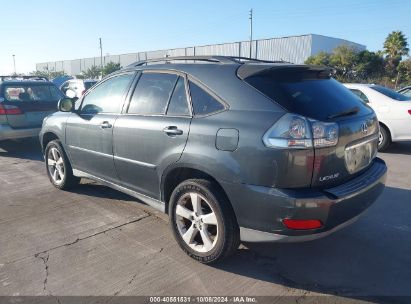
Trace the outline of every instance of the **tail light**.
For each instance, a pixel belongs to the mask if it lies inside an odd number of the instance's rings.
[[[81,92],[81,96],[83,96],[86,92],[88,90],[84,90]]]
[[[323,147],[335,146],[338,142],[338,137],[339,131],[338,124],[321,122],[316,120],[312,120],[296,114],[287,113],[269,129],[263,137],[263,142],[267,147],[280,148],[291,148],[302,149],[314,147],[318,148]]]
[[[295,219],[285,219],[284,218],[283,223],[288,229],[298,230],[302,230],[317,229],[322,227],[323,225],[321,221],[316,219],[305,220]]]
[[[411,110],[408,110],[408,112],[411,116]]]
[[[11,105],[8,105],[0,104],[0,115],[18,115],[22,114],[22,113],[19,107]]]

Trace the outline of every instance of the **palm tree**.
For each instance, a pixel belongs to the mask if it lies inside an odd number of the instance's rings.
[[[384,52],[386,55],[388,61],[392,67],[396,68],[401,60],[403,55],[404,56],[408,55],[409,50],[408,45],[407,39],[401,31],[392,31],[387,37],[384,43]]]

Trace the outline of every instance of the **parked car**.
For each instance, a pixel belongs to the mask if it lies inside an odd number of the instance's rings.
[[[56,111],[58,100],[64,97],[57,87],[50,82],[45,78],[34,76],[0,76],[0,140],[34,137],[38,137],[43,119],[48,115]]]
[[[408,87],[405,87],[401,89],[398,91],[399,93],[404,95],[408,97],[411,97],[411,86],[406,86]]]
[[[345,86],[351,90],[355,94],[366,104],[372,107],[377,114],[380,126],[379,141],[378,146],[380,151],[386,150],[392,142],[405,141],[411,140],[411,97],[406,96],[388,88],[382,86],[370,84],[345,84]]]
[[[329,77],[330,72],[321,67],[216,56],[204,57],[180,57],[146,61],[133,64],[107,77],[89,91],[74,105],[72,99],[60,100],[59,112],[48,117],[44,122],[40,136],[46,162],[46,170],[52,184],[59,189],[67,189],[76,185],[82,177],[89,178],[129,194],[156,208],[169,214],[171,228],[178,243],[188,255],[203,263],[216,262],[234,252],[241,242],[302,241],[323,237],[351,223],[377,199],[384,187],[387,169],[384,161],[376,157],[378,138],[378,120],[373,110],[360,101],[342,85]]]
[[[87,79],[89,80],[77,79],[71,79],[66,81],[60,86],[60,90],[67,96],[71,98],[79,98],[89,89],[98,82],[96,81],[98,80],[93,80]]]

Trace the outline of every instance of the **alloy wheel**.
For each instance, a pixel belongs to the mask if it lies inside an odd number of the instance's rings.
[[[218,222],[216,214],[212,207],[205,197],[198,193],[194,192],[189,192],[182,196],[177,203],[175,211],[176,215],[176,222],[179,233],[186,244],[195,251],[203,253],[211,251],[215,246],[218,240],[219,234]]]
[[[50,175],[54,182],[58,185],[62,183],[64,179],[65,175],[65,171],[64,162],[62,157],[58,149],[54,147],[53,147],[49,150],[48,154],[47,161],[48,168]]]
[[[383,143],[384,139],[384,136],[380,130],[379,134],[378,145],[379,146]]]

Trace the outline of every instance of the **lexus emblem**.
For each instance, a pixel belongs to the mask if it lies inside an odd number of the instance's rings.
[[[368,128],[367,123],[363,123],[361,126],[361,130],[363,134],[367,134],[368,132]]]

